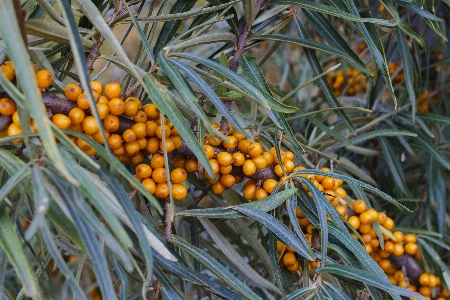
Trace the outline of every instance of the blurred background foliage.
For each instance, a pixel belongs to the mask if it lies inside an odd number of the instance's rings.
[[[124,94],[140,99],[143,104],[153,103],[173,122],[186,146],[192,150],[209,175],[212,169],[203,151],[203,134],[221,135],[209,122],[220,123],[224,114],[232,126],[265,146],[294,152],[296,165],[303,165],[318,177],[323,166],[342,177],[349,199],[363,199],[379,212],[384,212],[395,221],[395,229],[418,235],[424,271],[437,275],[444,289],[450,287],[449,251],[450,123],[449,70],[450,4],[448,0],[425,1],[303,0],[238,1],[216,0],[157,1],[47,0],[21,1],[3,0],[0,5],[0,62],[14,61],[16,78],[12,83],[0,76],[0,86],[15,100],[22,125],[31,117],[36,123],[37,133],[24,126],[21,143],[3,133],[0,143],[0,246],[0,299],[71,299],[202,298],[293,299],[297,297],[358,299],[412,296],[389,283],[358,244],[338,252],[332,245],[340,245],[334,221],[328,223],[316,193],[310,203],[302,193],[288,194],[289,188],[303,188],[289,180],[285,191],[273,195],[260,206],[239,206],[239,219],[229,216],[227,210],[203,212],[210,219],[186,211],[193,208],[208,208],[243,204],[242,183],[217,196],[207,189],[201,175],[188,175],[189,195],[182,202],[159,200],[148,192],[133,175],[136,166],[129,162],[122,164],[107,147],[88,139],[96,154],[89,157],[48,120],[30,61],[53,74],[53,84],[44,91],[62,96],[67,85],[74,82],[90,94],[89,81],[119,82]],[[304,200],[318,212],[317,226],[322,232],[315,254],[323,265],[306,272],[280,271],[276,257],[275,236],[290,246],[300,239],[288,227],[292,211]],[[308,265],[308,247],[299,246],[304,271]],[[335,251],[320,254],[324,241]],[[430,297],[445,296],[435,289]],[[330,241],[327,233],[322,225],[330,226]],[[166,162],[174,157],[164,151]],[[167,222],[174,224],[167,234]],[[327,268],[326,260],[336,260]],[[98,120],[98,111],[91,114]]]

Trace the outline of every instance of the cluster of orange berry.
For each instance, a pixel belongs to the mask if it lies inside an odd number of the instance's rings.
[[[384,271],[392,283],[401,287],[408,288],[413,291],[417,292],[426,297],[431,297],[433,287],[440,294],[439,300],[443,300],[450,295],[440,284],[439,278],[432,274],[425,273],[421,274],[417,283],[418,286],[407,280],[407,276],[389,259],[393,256],[400,256],[404,254],[410,255],[418,261],[422,260],[417,243],[417,237],[413,234],[405,234],[400,231],[391,232],[395,225],[394,221],[383,212],[379,212],[372,208],[368,208],[364,200],[353,200],[348,197],[346,191],[341,187],[342,181],[326,176],[303,175],[314,183],[317,188],[322,191],[335,208],[360,235],[362,239],[362,242],[355,233],[351,232],[351,235],[365,247],[366,251],[378,264]],[[279,258],[280,267],[285,267],[291,272],[303,271],[297,257],[295,250],[280,241],[277,241],[277,250]],[[296,213],[299,225],[311,245],[313,226],[298,207]],[[372,226],[374,221],[378,221],[383,233],[384,248],[380,248],[380,242],[377,234]],[[317,262],[310,260],[308,268],[317,268]],[[330,171],[327,167],[321,170]]]

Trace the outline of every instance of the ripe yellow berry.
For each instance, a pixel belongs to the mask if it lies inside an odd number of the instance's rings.
[[[124,131],[122,135],[124,141],[128,143],[133,142],[136,140],[136,134],[132,129],[128,129]]]
[[[253,142],[248,146],[248,150],[247,154],[253,157],[260,155],[263,153],[263,149],[261,144],[258,142]]]
[[[356,230],[358,230],[358,227],[359,229],[361,223],[359,218],[356,216],[352,216],[348,219],[348,223]]]
[[[404,233],[400,231],[397,231],[393,232],[393,234],[394,238],[395,236],[396,243],[399,243],[403,242],[404,238]]]
[[[165,125],[162,127],[163,126],[158,126],[156,132],[156,136],[160,139],[162,139],[162,133],[164,127],[165,137],[166,139],[170,136],[171,132],[171,130],[169,126]]]
[[[356,200],[353,205],[353,209],[355,213],[361,213],[365,211],[367,206],[366,205],[365,201],[360,199],[361,200]]]
[[[2,115],[6,115],[8,116],[13,115],[16,110],[16,105],[14,101],[12,99],[8,98],[1,98],[0,101],[0,114]]]
[[[186,171],[191,173],[199,171],[198,170],[198,161],[196,159],[192,158],[188,158],[187,160],[186,158],[185,167]]]
[[[274,179],[270,179],[272,178],[265,180],[263,184],[263,187],[267,193],[271,194],[277,185],[278,183],[279,182]]]
[[[4,75],[8,80],[9,81],[13,81],[15,78],[15,73],[14,69],[10,66],[5,64],[5,65],[0,66],[0,71],[2,71]]]
[[[345,199],[347,196],[347,192],[341,187],[339,187],[334,190],[337,195],[342,199]]]
[[[265,158],[261,155],[257,155],[257,156],[252,157],[252,161],[254,162],[257,169],[262,169],[266,167],[267,166],[267,162]]]
[[[56,126],[57,127],[61,129],[68,129],[71,124],[71,119],[65,115],[61,114],[56,114],[52,116],[52,121]]]
[[[222,145],[225,149],[230,150],[235,149],[237,146],[237,139],[233,136],[227,136],[227,138],[228,142],[222,142]]]
[[[246,160],[243,165],[243,171],[246,176],[250,176],[254,174],[255,174],[256,170],[256,166],[254,162],[251,160]]]
[[[253,201],[255,199],[256,191],[257,189],[255,184],[250,184],[246,186],[245,185],[243,192],[243,197],[248,200],[251,201]]]
[[[140,144],[135,141],[136,142],[125,143],[125,149],[128,154],[132,156],[136,154],[140,151]]]
[[[245,155],[240,152],[236,152],[231,156],[233,156],[233,160],[232,165],[235,166],[242,166],[244,164],[245,160]]]
[[[159,118],[160,114],[158,109],[157,108],[155,104],[148,104],[143,107],[143,111],[147,114],[148,118],[152,119],[156,119]]]
[[[147,164],[138,164],[135,169],[136,175],[140,176],[139,177],[144,179],[150,177],[152,173],[152,168]]]
[[[159,183],[156,185],[155,196],[158,198],[165,198],[169,196],[169,188],[167,183]]]
[[[395,224],[393,220],[389,217],[388,217],[385,222],[384,221],[383,227],[385,227],[385,229],[390,230],[395,226]]]
[[[211,187],[214,194],[222,194],[224,192],[225,188],[225,186],[219,181],[215,183],[211,185]]]
[[[223,151],[224,152],[220,152],[217,156],[217,159],[218,163],[222,166],[229,166],[232,164],[233,158],[233,157],[229,152]]]
[[[133,116],[133,120],[137,123],[145,123],[147,120],[147,116],[145,112],[143,111],[139,111]]]
[[[322,181],[321,183],[325,190],[326,189],[334,189],[335,183],[335,179],[330,177],[325,177]]]
[[[369,212],[365,211],[360,214],[359,218],[362,224],[371,224],[374,220],[373,216],[369,213]]]
[[[166,169],[161,167],[153,170],[152,175],[152,179],[157,183],[163,183],[167,182],[166,171]]]
[[[153,170],[157,168],[162,168],[165,166],[165,162],[164,155],[161,153],[154,153],[150,161],[150,165]]]
[[[147,178],[142,181],[143,188],[144,187],[149,193],[154,194],[156,191],[156,184],[153,179],[149,178]]]
[[[152,154],[156,153],[159,149],[159,147],[160,139],[159,139],[156,137],[151,137],[151,138],[147,140],[147,144],[145,148],[145,149],[148,153]]]
[[[269,152],[263,152],[262,156],[266,159],[266,163],[268,167],[274,163],[274,159],[271,153]]]
[[[111,98],[109,102],[108,103],[109,113],[117,116],[122,114],[125,110],[125,104],[123,100],[119,98]]]
[[[223,186],[227,188],[232,187],[235,183],[235,177],[233,175],[229,174],[224,174],[222,175],[221,175],[219,180],[223,185]]]
[[[410,242],[409,242],[405,244],[404,249],[405,247],[405,252],[411,255],[415,255],[418,251],[418,245],[414,243]]]
[[[92,116],[86,116],[83,121],[82,123],[82,127],[84,132],[89,135],[91,135],[95,133],[99,130],[99,127],[94,117]]]
[[[208,159],[212,159],[214,157],[215,153],[215,151],[213,147],[209,145],[204,145],[204,150],[205,154]]]
[[[47,70],[39,70],[35,75],[38,87],[41,89],[42,89],[46,88],[50,86],[53,80],[52,78],[52,74]]]
[[[7,135],[10,136],[18,135],[23,133],[21,127],[15,123],[11,123],[8,127],[7,130]],[[16,139],[12,140],[12,142],[17,143],[22,141],[23,139],[21,138]]]
[[[238,144],[238,150],[243,154],[247,154],[248,150],[249,147],[252,142],[248,140],[241,140]]]
[[[224,175],[227,174],[231,173],[232,169],[232,168],[231,164],[230,166],[219,166],[219,173]]]
[[[184,199],[187,195],[187,189],[184,185],[177,183],[176,183],[172,185],[172,195],[174,199],[180,201]]]
[[[120,121],[118,117],[114,115],[110,114],[108,114],[103,120],[103,125],[105,130],[111,133],[116,131],[118,130],[120,125]]]
[[[255,200],[260,200],[264,199],[268,197],[268,194],[264,188],[258,188],[255,193]]]
[[[422,273],[419,278],[419,281],[420,285],[425,286],[429,286],[430,280],[430,278],[429,274],[425,273]]]
[[[122,92],[120,84],[117,82],[110,82],[105,85],[104,90],[105,96],[110,100],[114,98],[119,98]]]
[[[179,184],[183,182],[187,179],[187,174],[186,170],[181,168],[177,168],[172,171],[170,175],[170,179],[172,183]]]
[[[139,109],[139,104],[136,102],[131,100],[130,102],[128,99],[125,102],[125,110],[123,114],[126,116],[130,117],[134,116],[138,113]]]
[[[298,263],[298,261],[294,253],[288,252],[283,256],[283,262],[287,267],[295,265],[295,263]]]

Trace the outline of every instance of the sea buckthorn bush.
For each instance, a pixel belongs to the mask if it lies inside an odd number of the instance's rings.
[[[448,40],[450,8],[448,1],[356,1],[326,2],[290,0],[220,1],[92,1],[88,0],[45,2],[0,1],[0,260],[2,264],[0,295],[8,299],[252,299],[450,299],[449,236],[449,123]]]

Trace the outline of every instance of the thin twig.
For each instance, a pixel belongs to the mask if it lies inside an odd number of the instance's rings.
[[[171,217],[171,206],[170,199],[168,198],[166,199],[165,212],[165,223],[164,221],[165,229],[165,239],[167,243],[171,243],[172,226]]]

